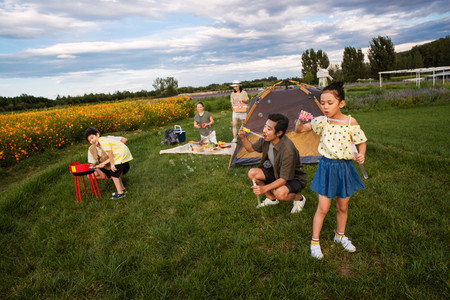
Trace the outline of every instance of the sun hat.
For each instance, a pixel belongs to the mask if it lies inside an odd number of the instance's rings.
[[[239,86],[241,85],[239,81],[240,80],[234,80],[232,84],[231,85],[232,87]]]

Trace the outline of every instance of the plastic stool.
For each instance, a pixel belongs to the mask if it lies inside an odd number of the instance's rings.
[[[96,169],[89,169],[89,170],[81,172],[71,172],[74,176],[77,200],[78,202],[82,202],[81,193],[80,176],[82,179],[85,192],[87,195],[87,191],[84,178],[85,175],[88,175],[91,187],[92,194],[93,193],[96,197],[97,198],[102,197],[99,189],[97,180],[94,174],[95,170]],[[74,166],[76,164],[71,164],[70,167]]]

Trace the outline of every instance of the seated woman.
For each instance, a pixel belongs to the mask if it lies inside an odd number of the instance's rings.
[[[210,142],[216,144],[217,144],[216,134],[213,127],[214,121],[210,113],[209,112],[204,110],[204,106],[202,102],[198,102],[196,105],[197,110],[197,114],[194,117],[194,127],[199,129],[200,134],[202,140],[207,139],[209,143]]]
[[[110,174],[111,170],[107,153],[100,148],[100,144],[97,145],[99,146],[91,145],[88,150],[88,163],[91,164],[91,167],[97,167],[94,173],[97,179],[109,179],[111,178]],[[127,139],[123,137],[111,136],[105,136],[108,138],[114,139],[120,141],[125,144],[127,143]],[[123,174],[126,174],[128,172],[129,168],[123,170]]]

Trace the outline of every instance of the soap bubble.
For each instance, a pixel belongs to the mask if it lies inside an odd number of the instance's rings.
[[[222,113],[220,114],[225,115],[225,112],[223,111],[220,112]]]
[[[262,118],[263,117],[263,113],[259,112],[261,113],[258,113],[258,117]]]
[[[160,136],[161,134],[162,133],[158,131],[158,135]]]
[[[267,101],[268,104],[271,104],[271,100],[269,98]]]
[[[175,164],[173,160],[169,160],[169,163],[173,166],[175,166]]]

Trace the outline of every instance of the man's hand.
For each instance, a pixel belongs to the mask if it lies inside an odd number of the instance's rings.
[[[244,138],[246,139],[246,134],[242,129],[242,127],[241,127],[238,132],[238,135],[241,140],[245,139]]]
[[[258,185],[250,187],[252,188],[254,194],[257,195],[265,194],[266,193],[266,189],[265,187],[267,186],[261,186]]]

